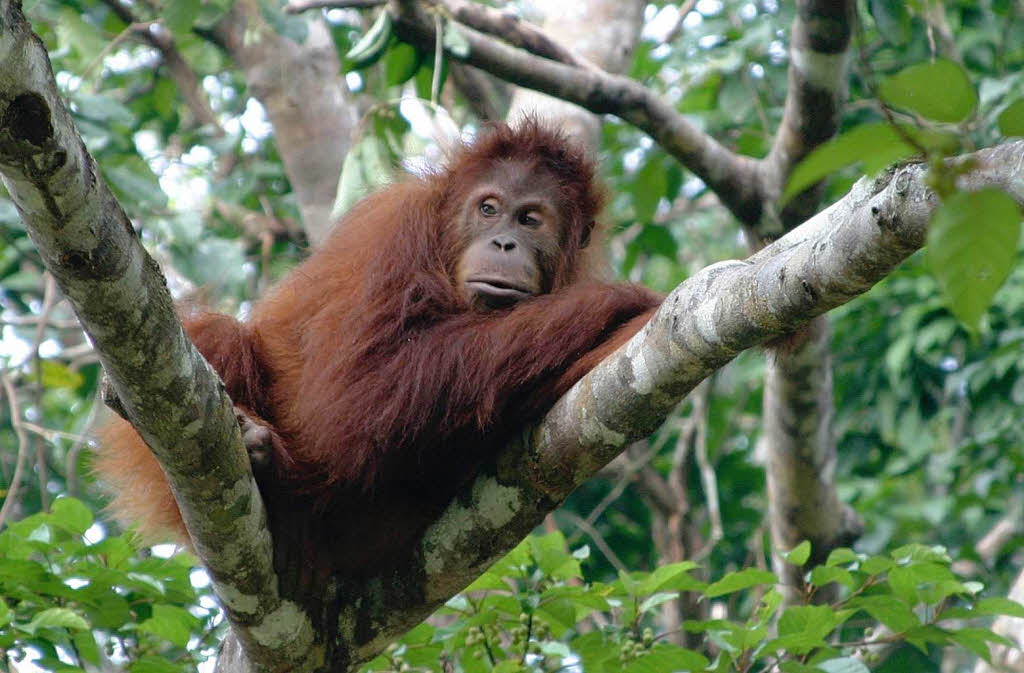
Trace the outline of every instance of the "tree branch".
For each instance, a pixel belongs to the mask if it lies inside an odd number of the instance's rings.
[[[553,39],[538,27],[509,12],[464,0],[440,0],[439,6],[447,10],[455,20],[464,25],[477,30],[500,38],[511,45],[525,50],[540,57],[570,65],[590,69],[596,66],[579,57]]]
[[[627,77],[610,74],[596,68],[581,68],[539,57],[503,43],[475,29],[459,24],[454,28],[464,39],[468,49],[454,49],[449,45],[444,46],[448,57],[480,68],[518,85],[537,90],[579,105],[597,114],[615,114],[649,134],[671,154],[708,184],[720,197],[725,205],[742,221],[755,221],[760,213],[762,200],[757,175],[758,161],[737,155],[698,129],[668,103],[659,98],[641,84]],[[434,22],[417,0],[392,0],[389,8],[395,19],[395,30],[401,39],[424,48],[435,45]]]
[[[817,146],[833,137],[838,129],[842,107],[846,97],[852,27],[855,20],[855,3],[851,0],[801,0],[797,5],[797,13],[790,30],[790,40],[787,94],[782,118],[769,153],[758,167],[766,202],[776,203],[793,168]],[[820,186],[806,190],[788,203],[775,223],[760,221],[743,223],[754,228],[759,238],[769,236],[776,237],[813,214],[818,207],[822,191]]]
[[[388,0],[292,0],[284,6],[283,11],[289,14],[296,14],[313,9],[369,9],[387,4]]]
[[[343,77],[339,77],[340,61],[329,29],[321,16],[308,16],[306,39],[300,43],[279,34],[266,21],[260,4],[254,0],[237,0],[230,11],[214,28],[214,39],[228,51],[243,73],[250,93],[261,102],[274,129],[275,143],[298,202],[307,239],[315,245],[322,241],[335,223],[332,213],[343,158],[350,148],[353,130],[356,125],[356,111]]]
[[[142,247],[126,215],[111,194],[73,126],[68,110],[59,96],[45,49],[22,15],[18,0],[0,0],[0,143],[0,175],[35,244],[101,356],[106,371],[126,411],[164,467],[197,552],[210,571],[213,584],[237,637],[243,642],[254,671],[306,662],[311,657],[312,627],[295,605],[279,597],[264,508],[249,466],[232,405],[217,377],[186,338],[176,317],[167,287],[156,265]],[[275,628],[288,617],[290,630]]]
[[[200,125],[210,126],[216,136],[223,137],[226,133],[211,106],[195,73],[185,60],[168,30],[160,25],[157,30],[147,29],[133,31],[140,39],[157,50],[183,97],[187,106]],[[130,7],[120,0],[101,0],[105,5],[125,23],[131,26],[140,22]]]

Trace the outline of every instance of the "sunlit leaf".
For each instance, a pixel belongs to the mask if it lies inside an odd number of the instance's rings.
[[[1015,100],[1009,105],[999,114],[997,122],[999,127],[1000,133],[1005,136],[1024,136],[1024,98]]]
[[[791,564],[798,566],[802,566],[807,562],[810,557],[811,549],[811,544],[809,540],[804,540],[791,550],[782,554],[784,559]]]
[[[82,502],[75,498],[69,497],[60,497],[53,504],[51,510],[51,519],[54,523],[71,532],[78,534],[84,533],[93,523],[93,514]]]
[[[933,62],[912,65],[883,81],[879,88],[880,97],[888,104],[915,112],[923,117],[937,121],[953,123],[963,121],[977,108],[978,98],[974,87],[962,66],[949,60],[939,59]]]
[[[182,607],[164,604],[153,604],[153,615],[138,625],[137,630],[153,634],[183,648],[187,644],[197,620]]]
[[[1015,202],[1007,194],[995,189],[990,188],[972,192],[963,192],[956,194],[937,209],[932,218],[927,237],[927,258],[930,269],[938,281],[951,311],[968,327],[976,329],[982,316],[988,309],[996,292],[1006,279],[1013,265],[1020,236],[1020,212]]]
[[[708,586],[704,593],[707,597],[712,598],[755,586],[763,584],[775,584],[779,580],[773,573],[755,568],[747,568],[727,575],[721,579]]]
[[[176,35],[190,32],[194,22],[199,13],[202,6],[201,0],[168,0],[164,5],[162,16],[168,29]]]

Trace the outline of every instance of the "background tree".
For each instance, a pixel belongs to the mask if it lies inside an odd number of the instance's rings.
[[[936,160],[1022,134],[1020,4],[786,3],[562,3],[550,17],[514,4],[499,9],[454,0],[438,4],[342,2],[327,10],[249,2],[39,2],[23,8],[49,51],[58,85],[92,157],[178,294],[237,312],[322,237],[333,216],[411,156],[435,162],[443,136],[532,106],[568,122],[576,135],[599,150],[611,189],[612,259],[619,274],[667,290],[713,261],[744,256],[842,196],[858,174],[921,153],[933,163],[930,185],[945,201],[926,257],[916,256],[880,287],[835,315],[833,333],[817,320],[768,358],[746,353],[693,393],[652,438],[633,445],[545,522],[579,553],[569,556],[558,534],[528,542],[376,664],[377,668],[565,667],[579,657],[588,671],[622,666],[699,670],[710,662],[739,670],[772,667],[779,649],[791,655],[783,670],[854,668],[858,644],[886,646],[888,671],[959,665],[986,653],[985,634],[960,621],[932,629],[938,619],[1011,613],[996,629],[1020,641],[1018,608],[1000,602],[976,603],[961,574],[984,579],[987,596],[1006,596],[1021,565],[1021,279],[1016,259],[1020,214],[994,194],[965,195]],[[53,177],[42,163],[27,164],[18,142],[43,140],[22,63],[37,63],[12,4],[4,3],[0,41],[0,168],[13,198],[1,200],[4,380],[11,429],[0,436],[0,465],[8,484],[0,521],[13,522],[0,537],[0,643],[12,661],[34,660],[46,668],[115,665],[178,670],[210,655],[223,621],[214,604],[189,584],[188,558],[137,558],[116,529],[62,494],[99,502],[80,480],[100,378],[96,356],[43,264],[50,266],[86,323],[91,311],[106,314],[111,334],[92,333],[123,401],[140,401],[164,463],[186,482],[189,450],[223,446],[221,484],[247,478],[226,399],[215,416],[200,413],[215,390],[184,347],[154,275],[118,276],[117,291],[101,295],[67,270],[70,250],[46,239],[46,210],[24,195],[27,166],[35,189]],[[229,532],[212,520],[210,495],[197,485],[182,497],[206,564],[236,627],[220,666],[230,671],[242,649],[255,667],[279,661],[315,666],[324,635],[293,609],[286,570],[276,578],[256,522],[239,520]],[[331,633],[334,663],[360,664],[484,569],[469,564],[424,602],[421,587],[333,587],[352,619]],[[108,218],[113,201],[93,191],[71,208],[74,231],[110,233],[89,223]],[[983,185],[1020,181],[1020,145],[1009,148]],[[730,570],[765,565],[773,550],[798,549],[773,561],[791,607],[781,608],[770,575]],[[57,115],[33,159],[57,156],[68,134]],[[370,641],[353,636],[359,597],[378,618]],[[184,420],[203,416],[205,429],[186,447],[176,446]],[[602,116],[543,102],[508,83],[535,88]],[[124,252],[122,270],[147,268],[125,237],[113,249]],[[140,307],[147,334],[132,329],[117,308]],[[857,219],[853,207],[833,212],[818,232]],[[572,429],[572,404],[564,404],[545,422]],[[946,554],[904,543],[944,544],[959,561],[953,576]],[[186,395],[169,399],[166,372],[175,372]],[[275,642],[252,625],[287,624]],[[239,591],[261,597],[256,608],[232,601]],[[709,351],[686,386],[714,367]],[[580,568],[583,541],[599,550]],[[854,542],[862,558],[831,550]],[[544,511],[523,514],[519,535]],[[32,247],[15,202],[39,243]],[[961,602],[974,603],[974,615],[955,613]],[[797,164],[839,131],[840,139]],[[801,603],[825,599],[843,602],[816,608]],[[995,656],[1020,667],[1010,649]],[[493,542],[479,534],[465,550]]]

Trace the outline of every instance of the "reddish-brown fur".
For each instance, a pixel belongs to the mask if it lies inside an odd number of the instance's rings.
[[[315,509],[332,547],[345,556],[338,565],[356,568],[406,555],[414,539],[489,451],[493,452],[517,428],[539,417],[578,379],[643,325],[661,298],[640,287],[608,284],[597,280],[585,246],[602,200],[590,162],[556,133],[530,122],[515,130],[500,126],[473,144],[455,152],[445,169],[423,177],[409,177],[356,205],[324,245],[255,307],[246,324],[222,315],[205,315],[185,321],[188,335],[221,376],[233,401],[275,427],[286,449],[274,458],[276,473],[269,506]],[[456,264],[467,242],[459,239],[457,210],[480,175],[505,161],[548,173],[558,184],[558,206],[566,227],[561,257],[551,262],[550,291],[504,310],[472,311],[453,281]],[[183,528],[162,472],[146,447],[126,423],[118,421],[107,428],[97,468],[116,488],[115,510],[141,521],[144,529]]]

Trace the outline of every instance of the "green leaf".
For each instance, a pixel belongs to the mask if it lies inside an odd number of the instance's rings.
[[[1004,615],[1024,619],[1024,605],[1010,599],[1001,597],[992,597],[979,600],[970,614],[977,616]]]
[[[71,533],[82,534],[93,524],[93,515],[87,506],[75,498],[63,496],[54,501],[51,511],[51,521]]]
[[[704,589],[706,585],[688,574],[699,566],[690,560],[677,563],[664,565],[657,568],[637,585],[637,595],[648,595],[663,591],[699,591]]]
[[[139,631],[150,633],[166,640],[179,647],[185,647],[198,620],[182,607],[174,605],[154,604],[152,616],[141,623],[137,627]]]
[[[1024,97],[1013,102],[1005,108],[999,115],[997,121],[1000,132],[1003,136],[1024,136]]]
[[[790,176],[779,202],[784,203],[807,188],[842,168],[856,163],[869,161],[883,166],[896,160],[917,154],[917,149],[909,143],[887,122],[861,125],[816,148],[795,167]]]
[[[996,292],[1006,279],[1013,265],[1020,235],[1020,213],[1015,202],[1006,194],[996,189],[988,188],[973,192],[959,192],[939,207],[933,215],[928,233],[926,254],[929,267],[938,282],[949,307],[956,317],[971,329],[977,329],[981,317],[988,309]]]
[[[122,536],[110,537],[104,539],[90,547],[90,551],[94,554],[102,556],[105,560],[107,566],[111,568],[122,568],[123,565],[126,566],[125,561],[131,558],[135,551],[123,535]]]
[[[838,623],[838,618],[829,606],[823,605],[812,606],[808,605],[795,605],[787,608],[780,617],[778,624],[779,635],[786,635],[798,633],[812,634],[823,639]]]
[[[853,599],[848,603],[848,607],[865,611],[875,619],[888,627],[896,633],[901,633],[919,625],[919,620],[907,604],[894,596],[888,595],[878,595],[876,596],[864,596]]]
[[[637,174],[635,179],[634,202],[637,220],[643,223],[652,221],[661,198],[665,195],[667,188],[667,178],[659,155],[649,156],[647,161]]]
[[[502,576],[489,570],[480,576],[468,587],[463,591],[466,593],[484,590],[499,590],[508,591],[511,586],[506,582]]]
[[[147,655],[142,657],[137,661],[131,664],[129,671],[132,673],[181,673],[181,666],[167,659],[154,656]]]
[[[345,213],[360,200],[374,190],[388,182],[392,174],[388,149],[385,142],[375,135],[370,134],[364,136],[351,148],[344,161],[335,204],[332,213],[335,217],[339,217]]]
[[[169,0],[164,5],[163,18],[168,29],[175,35],[185,34],[191,32],[192,26],[202,7],[202,0]]]
[[[860,568],[861,571],[869,575],[877,575],[890,569],[895,565],[891,559],[879,556],[875,556],[865,559]]]
[[[408,43],[399,43],[388,51],[385,63],[385,75],[386,83],[390,86],[396,86],[404,83],[414,76],[419,68],[423,59],[423,53]]]
[[[933,62],[912,65],[883,81],[879,88],[880,97],[888,104],[913,111],[923,117],[941,122],[956,123],[964,120],[976,109],[978,101],[977,94],[967,74],[959,64],[945,59],[939,59]]]
[[[811,544],[809,540],[804,540],[791,550],[782,554],[783,558],[789,563],[798,566],[802,566],[807,562],[810,557],[811,549]]]
[[[659,592],[650,596],[642,602],[638,608],[638,612],[642,614],[650,611],[666,602],[676,599],[678,595],[674,592]]]
[[[91,631],[87,630],[73,632],[72,639],[79,657],[92,664],[99,668],[100,660],[100,653],[99,648],[96,643],[95,638]]]
[[[45,609],[36,614],[33,618],[24,628],[31,633],[35,633],[38,629],[47,627],[64,628],[71,630],[86,630],[90,629],[88,621],[71,609],[57,607]]]
[[[717,105],[719,92],[722,86],[723,79],[721,73],[714,72],[708,74],[700,80],[691,84],[686,90],[676,107],[678,111],[683,113],[710,112],[715,110]]]
[[[825,565],[829,566],[833,566],[850,563],[856,561],[858,557],[856,553],[851,549],[843,547],[835,549],[830,552]]]
[[[848,588],[852,588],[856,585],[856,581],[851,573],[844,568],[825,566],[817,566],[811,572],[811,582],[816,586],[821,587],[833,582],[841,584]]]
[[[948,631],[949,639],[965,648],[986,661],[990,662],[990,653],[988,643],[993,642],[1011,647],[1015,647],[1013,643],[987,629],[972,627],[958,629],[952,629]]]
[[[54,360],[44,359],[39,362],[41,379],[44,386],[49,389],[58,388],[74,390],[79,388],[83,384],[84,380],[82,373],[72,370],[61,362]]]
[[[667,673],[679,671],[702,671],[709,665],[709,661],[698,652],[669,644],[659,644],[622,668],[625,673]]]
[[[370,66],[382,57],[386,51],[393,33],[393,22],[388,11],[382,10],[368,30],[345,55],[345,59],[350,63],[352,67],[358,69]]]
[[[535,563],[542,572],[549,577],[557,579],[566,579],[582,577],[582,573],[579,561],[569,553],[564,536],[557,532],[542,536],[531,537],[531,554]]]
[[[748,568],[727,575],[720,580],[711,584],[704,592],[708,598],[713,598],[761,584],[774,584],[779,581],[773,573],[755,568]]]
[[[903,45],[909,40],[911,33],[911,19],[907,7],[907,3],[902,0],[870,0],[869,7],[870,13],[879,31],[886,40],[895,45]]]

